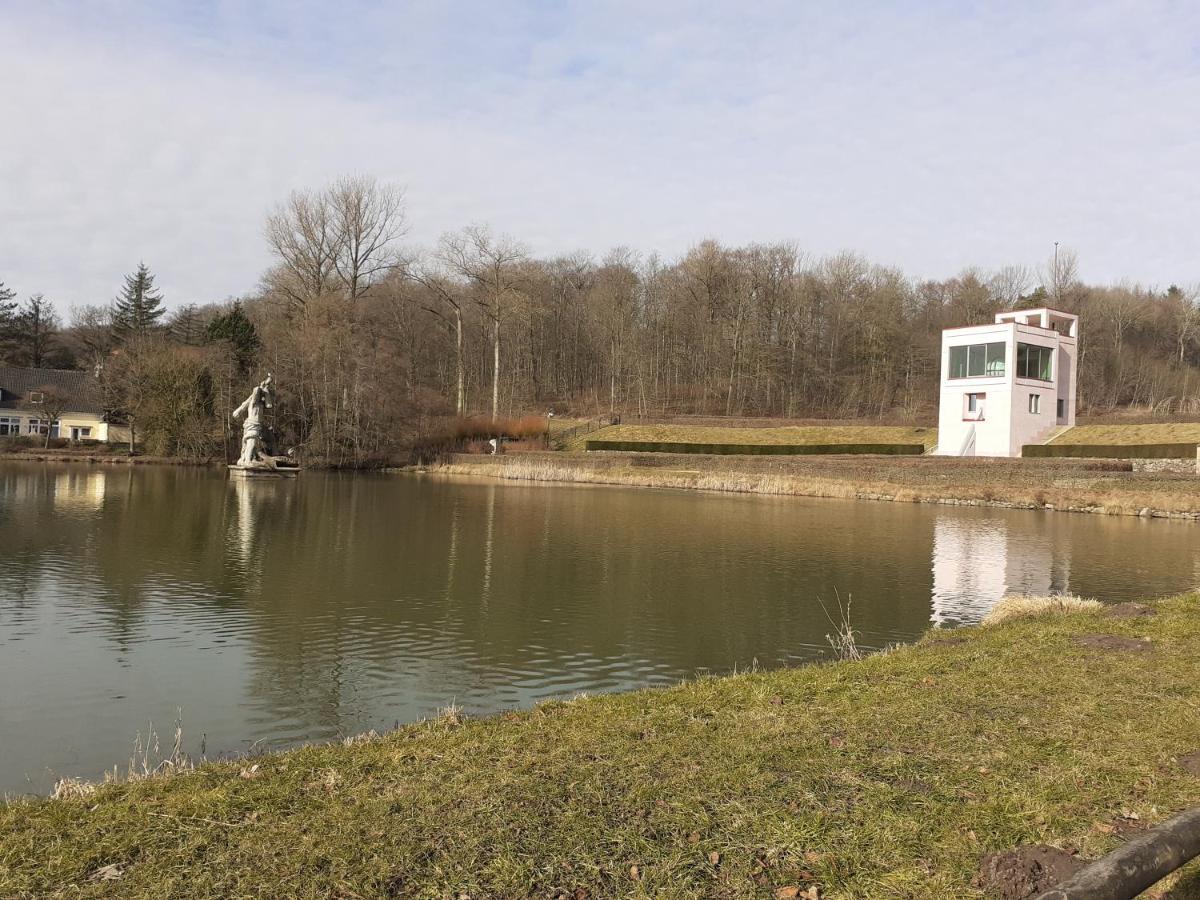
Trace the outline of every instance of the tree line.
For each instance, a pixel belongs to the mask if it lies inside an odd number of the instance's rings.
[[[129,276],[114,301],[71,309],[66,326],[43,295],[33,294],[22,304],[0,286],[0,353],[7,364],[91,368],[103,382],[108,405],[140,434],[138,440],[153,452],[208,456],[230,436],[227,413],[264,371],[274,371],[280,394],[273,414],[280,439],[312,459],[349,466],[389,457],[457,415],[510,416],[529,411],[657,417],[686,414],[931,421],[935,418],[941,329],[986,322],[1000,309],[1052,306],[1081,316],[1080,407],[1086,414],[1134,406],[1171,414],[1200,412],[1200,300],[1195,287],[1084,284],[1070,250],[1039,268],[1012,266],[993,271],[968,270],[946,280],[916,279],[851,252],[818,258],[786,242],[733,247],[705,239],[674,260],[625,248],[542,258],[513,238],[476,224],[444,235],[435,246],[415,251],[404,244],[408,219],[402,190],[367,177],[347,177],[321,190],[296,191],[268,215],[263,231],[274,261],[256,288],[235,301],[166,307],[145,265]]]

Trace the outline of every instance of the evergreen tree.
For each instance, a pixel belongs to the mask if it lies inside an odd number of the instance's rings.
[[[62,354],[56,352],[55,342],[60,326],[60,322],[51,302],[39,293],[31,296],[21,308],[15,318],[15,352],[20,364],[40,368],[62,362]]]
[[[125,285],[115,301],[113,317],[114,330],[117,336],[123,339],[133,335],[145,335],[155,327],[165,311],[162,305],[163,296],[154,289],[154,278],[144,263],[140,263],[135,273],[125,276]]]
[[[239,300],[235,300],[228,312],[217,315],[208,323],[205,334],[207,342],[228,341],[232,349],[235,359],[242,374],[247,373],[253,365],[261,344],[254,324],[245,313]]]
[[[6,287],[4,283],[0,281],[0,357],[6,358],[11,352],[17,337],[18,327],[17,304],[15,300],[16,292]]]

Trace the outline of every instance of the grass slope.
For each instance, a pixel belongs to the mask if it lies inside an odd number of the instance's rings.
[[[1076,425],[1051,439],[1050,444],[1086,445],[1126,445],[1168,443],[1200,443],[1200,423],[1175,423],[1109,424]]]
[[[681,686],[584,699],[476,721],[443,720],[406,727],[382,739],[346,746],[315,747],[263,758],[252,774],[245,763],[210,765],[193,774],[114,786],[79,801],[19,801],[0,809],[0,896],[209,897],[551,896],[771,897],[818,885],[822,897],[963,897],[977,894],[971,880],[985,852],[1043,841],[1099,856],[1119,843],[1122,828],[1158,821],[1200,800],[1200,778],[1183,772],[1175,757],[1200,747],[1200,596],[1162,601],[1155,616],[1118,619],[1101,610],[1022,620],[930,637],[915,646],[856,662],[697,680]],[[1149,651],[1111,650],[1076,642],[1093,633],[1151,638]],[[120,876],[104,882],[92,877],[107,865]]]
[[[588,438],[618,441],[643,441],[717,444],[924,444],[927,449],[936,445],[937,429],[906,426],[864,425],[814,425],[767,427],[736,427],[659,424],[655,425],[623,425],[611,426],[592,433]]]

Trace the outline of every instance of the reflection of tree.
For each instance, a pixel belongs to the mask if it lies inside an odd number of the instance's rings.
[[[918,632],[929,619],[935,525],[944,517],[974,533],[984,519],[970,511],[941,512],[917,506],[568,487],[479,484],[381,476],[307,472],[296,479],[227,483],[223,472],[201,469],[117,468],[107,471],[98,508],[95,483],[83,473],[63,479],[61,468],[0,469],[0,540],[6,597],[28,590],[26,604],[56,601],[36,583],[50,569],[96,609],[90,626],[123,646],[169,632],[174,620],[193,647],[226,636],[249,680],[243,689],[250,738],[271,734],[315,737],[426,713],[454,698],[474,709],[525,701],[543,694],[677,679],[702,667],[720,671],[758,659],[763,665],[822,654],[829,625],[819,604],[852,594],[854,624],[869,647]],[[1053,565],[1052,585],[1065,580],[1065,560],[1081,553],[1110,554],[1130,523],[1081,517],[1034,517],[992,512],[1013,523],[1004,540],[1009,553],[1041,570]],[[1159,559],[1179,559],[1184,584],[1198,555],[1185,534],[1164,527]],[[1021,546],[1050,546],[1049,562]]]

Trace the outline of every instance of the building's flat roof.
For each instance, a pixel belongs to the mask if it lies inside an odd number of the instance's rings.
[[[1007,310],[996,313],[997,316],[1002,316],[1043,312],[1048,312],[1070,318],[1078,319],[1079,315],[1048,306],[1025,309],[1019,309]]]

